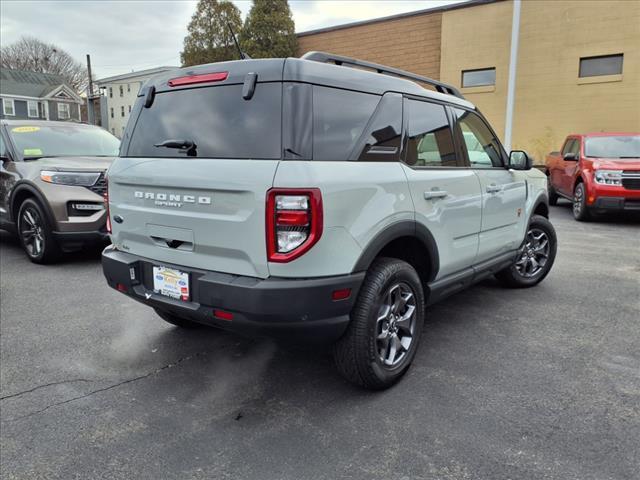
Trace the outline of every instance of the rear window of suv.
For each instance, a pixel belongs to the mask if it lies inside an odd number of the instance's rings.
[[[242,85],[233,85],[186,89],[157,93],[150,108],[142,108],[132,133],[126,157],[174,157],[187,156],[184,150],[154,146],[168,140],[188,140],[196,143],[196,156],[206,158],[281,159],[281,105],[282,83],[264,83],[257,85],[253,97],[249,100],[242,99]]]

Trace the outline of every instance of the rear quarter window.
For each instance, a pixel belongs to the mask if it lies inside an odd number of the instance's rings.
[[[191,140],[197,145],[197,157],[213,158],[264,159],[281,159],[281,107],[282,83],[258,83],[252,99],[246,101],[242,97],[242,85],[231,85],[186,89],[157,93],[151,108],[142,108],[132,133],[126,157],[171,157],[186,156],[186,152],[176,149],[154,146],[167,140]]]
[[[381,97],[376,95],[337,89],[329,87],[313,86],[313,110],[314,114],[313,129],[313,160],[320,160],[341,161],[348,160],[357,142],[360,138]]]

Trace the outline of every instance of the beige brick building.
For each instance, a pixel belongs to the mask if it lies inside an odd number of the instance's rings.
[[[522,0],[521,9],[512,148],[524,148],[540,163],[549,151],[558,149],[568,133],[594,131],[640,131],[640,0]],[[316,49],[351,56],[408,70],[453,84],[486,115],[500,136],[504,136],[513,7],[513,0],[473,0],[466,3],[307,32],[299,34],[299,54]]]

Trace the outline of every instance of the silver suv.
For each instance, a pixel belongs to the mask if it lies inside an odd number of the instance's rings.
[[[406,372],[416,353],[427,306],[492,274],[509,287],[532,287],[550,271],[556,252],[556,235],[549,221],[546,178],[521,150],[507,154],[485,119],[454,87],[400,70],[316,51],[298,59],[245,60],[192,67],[155,76],[141,91],[123,138],[120,156],[107,172],[112,245],[103,252],[103,270],[110,286],[154,308],[162,319],[185,328],[204,324],[248,334],[332,342],[337,367],[346,378],[369,389],[381,389],[392,385]]]

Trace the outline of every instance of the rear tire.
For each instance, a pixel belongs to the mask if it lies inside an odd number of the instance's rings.
[[[44,210],[38,202],[32,198],[27,198],[20,206],[16,220],[18,237],[21,245],[27,256],[32,263],[43,264],[52,263],[59,259],[61,253],[58,245],[53,235],[51,226]]]
[[[162,310],[154,308],[157,315],[167,322],[175,326],[186,329],[195,329],[200,328],[203,326],[196,322],[180,317],[174,315]]]
[[[578,182],[575,187],[573,201],[572,205],[572,209],[575,220],[580,221],[588,221],[591,217],[589,209],[586,204],[586,190],[582,182]]]
[[[557,251],[557,239],[554,227],[548,219],[539,215],[533,215],[529,224],[525,238],[514,263],[509,267],[499,272],[495,276],[504,286],[512,288],[523,288],[535,286],[546,277],[553,265]]]
[[[353,383],[368,389],[377,390],[388,388],[398,381],[407,371],[416,354],[424,321],[424,296],[420,278],[412,266],[403,261],[390,258],[379,258],[369,268],[352,311],[350,323],[345,334],[335,345],[333,351],[334,359],[338,370],[346,379]]]

